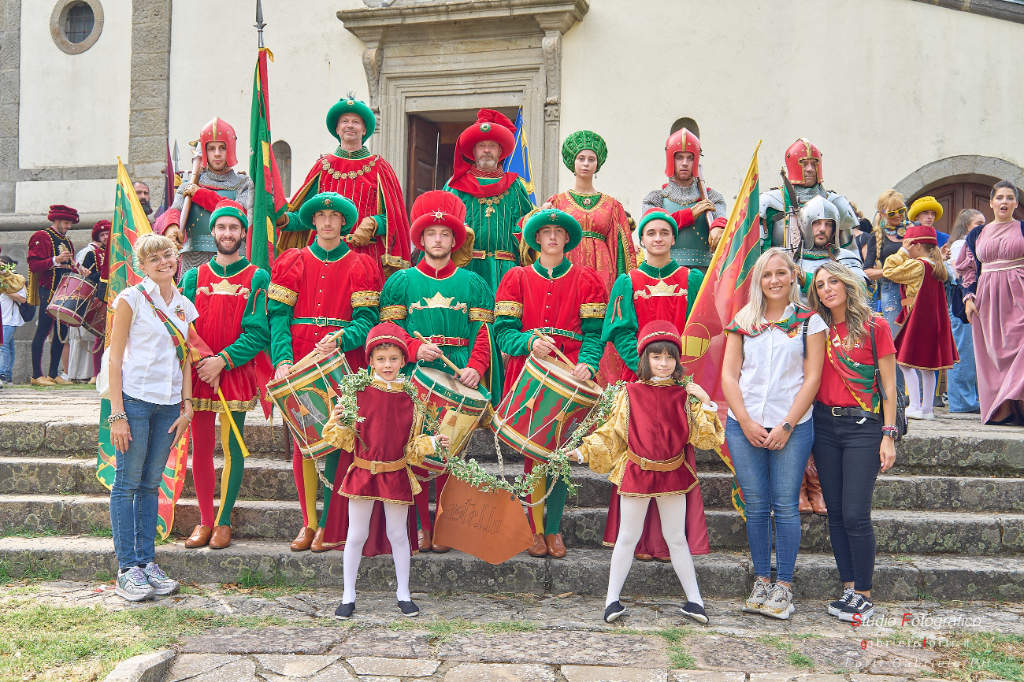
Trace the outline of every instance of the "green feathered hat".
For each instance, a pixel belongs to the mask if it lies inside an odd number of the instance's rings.
[[[337,132],[338,121],[344,113],[355,113],[363,120],[366,130],[363,136],[363,143],[372,135],[376,127],[376,117],[368,105],[350,96],[342,98],[329,109],[326,120],[326,124],[329,131],[340,143],[340,138]]]
[[[651,209],[642,217],[638,225],[638,236],[642,237],[644,228],[647,223],[657,220],[662,220],[669,224],[671,228],[674,237],[678,237],[678,225],[675,219],[665,211],[661,209]]]
[[[210,217],[209,224],[211,228],[216,224],[217,219],[223,216],[227,216],[235,218],[241,222],[242,228],[248,230],[249,226],[248,219],[244,209],[239,203],[229,199],[224,199],[218,202]]]
[[[537,234],[544,226],[554,226],[564,228],[569,235],[569,239],[563,251],[569,252],[579,245],[582,239],[582,228],[578,221],[571,215],[558,209],[551,208],[538,211],[531,216],[526,222],[523,229],[523,238],[530,247],[539,252],[541,249],[536,239]]]
[[[358,211],[354,203],[345,197],[335,192],[322,192],[314,196],[303,203],[298,212],[300,221],[305,228],[315,230],[312,220],[314,215],[319,211],[326,210],[336,211],[342,214],[344,221],[342,226],[345,233],[344,228],[350,228],[354,226],[358,218]]]
[[[603,138],[595,132],[583,130],[575,132],[565,139],[562,146],[562,158],[564,164],[571,172],[575,172],[575,157],[583,150],[588,149],[593,151],[597,157],[598,171],[602,167],[607,157],[607,147]]]

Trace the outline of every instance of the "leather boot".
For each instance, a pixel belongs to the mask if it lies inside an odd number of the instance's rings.
[[[305,551],[309,549],[314,537],[315,532],[314,529],[304,526],[299,532],[295,539],[290,545],[291,551],[296,552]]]
[[[562,536],[559,532],[558,534],[549,534],[545,536],[548,555],[554,558],[562,558],[566,556],[566,550]]]
[[[433,542],[431,545],[431,550],[435,553],[446,553],[450,551],[451,547],[443,545]]]
[[[429,532],[424,529],[418,529],[417,534],[418,550],[422,552],[426,552],[431,550],[431,536]]]
[[[323,545],[325,528],[317,528],[313,539],[310,545],[310,551],[314,553],[322,553],[328,551],[328,548]]]
[[[801,486],[799,498],[799,514],[808,514],[813,512],[813,508],[812,508],[808,498],[808,483],[806,471],[805,472]]]
[[[44,386],[55,386],[56,384],[52,379],[45,375],[40,377],[31,379],[31,385]]]
[[[548,549],[544,535],[534,533],[534,545],[528,549],[528,555],[535,557],[542,557],[547,555]]]
[[[196,526],[191,535],[186,539],[184,544],[186,548],[197,548],[205,546],[209,543],[212,531],[211,527],[200,524]]]
[[[212,535],[209,542],[209,547],[212,549],[222,549],[228,547],[231,543],[231,526],[221,525],[214,527]]]
[[[653,561],[654,557],[652,555],[643,553],[634,553],[634,559],[644,562],[648,562]]]
[[[808,501],[815,515],[827,515],[827,508],[824,501],[821,489],[820,483],[813,456],[811,456],[805,469],[804,486],[806,489]]]

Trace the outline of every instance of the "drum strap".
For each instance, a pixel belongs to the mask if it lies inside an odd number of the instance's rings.
[[[398,471],[405,468],[407,464],[407,456],[399,460],[384,462],[364,459],[356,455],[353,459],[353,463],[356,467],[370,471],[371,475],[382,473]]]
[[[328,317],[296,317],[291,319],[291,326],[300,325],[310,325],[320,327],[325,327],[329,326],[342,328],[350,324],[350,320],[345,320]]]
[[[535,331],[547,335],[556,335],[565,337],[582,342],[585,337],[581,334],[553,327],[539,327],[528,331]]]
[[[631,450],[627,448],[626,455],[628,459],[645,471],[651,471],[666,472],[675,470],[681,467],[685,459],[685,451],[670,459],[666,460],[652,460],[640,457]]]

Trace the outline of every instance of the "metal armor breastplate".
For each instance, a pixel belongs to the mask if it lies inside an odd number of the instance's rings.
[[[710,265],[712,256],[709,244],[709,224],[707,218],[708,212],[704,212],[697,218],[692,226],[680,229],[675,243],[670,252],[674,260],[679,264],[688,268],[696,268],[704,272]],[[663,196],[662,206],[669,214],[694,206],[697,202],[681,205]]]
[[[185,231],[188,238],[181,252],[195,251],[199,252],[216,253],[217,249],[212,233],[212,226],[210,222],[211,212],[199,206],[193,202],[190,206],[188,217],[185,226]],[[236,189],[215,189],[211,187],[205,187],[214,191],[221,197],[232,200],[236,200]]]

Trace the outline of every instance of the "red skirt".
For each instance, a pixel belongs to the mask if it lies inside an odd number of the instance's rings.
[[[365,499],[371,499],[399,504],[413,504],[413,495],[407,466],[400,470],[373,474],[368,470],[351,465],[342,483],[341,494],[348,498]]]
[[[921,287],[909,313],[905,307],[900,315],[906,317],[904,325],[894,340],[898,363],[908,367],[925,370],[949,369],[959,362],[959,357],[951,331],[944,285],[927,271]]]

